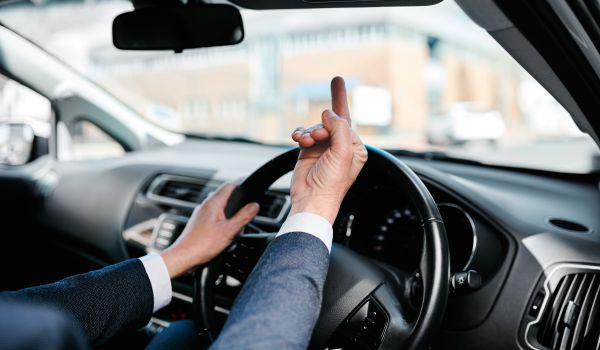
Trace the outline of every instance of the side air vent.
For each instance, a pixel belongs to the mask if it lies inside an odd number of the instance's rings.
[[[542,349],[562,350],[583,349],[600,349],[600,314],[598,310],[600,306],[600,271],[589,272],[569,273],[562,276],[549,296],[536,325],[534,330],[536,334],[535,339]]]
[[[214,188],[213,186],[208,186],[207,181],[199,179],[184,177],[169,175],[160,175],[154,179],[147,191],[147,197],[152,200],[165,204],[173,205],[182,207],[193,208],[203,201]]]

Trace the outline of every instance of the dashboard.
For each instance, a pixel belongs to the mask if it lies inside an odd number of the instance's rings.
[[[597,176],[564,176],[405,157],[401,158],[415,171],[431,192],[445,221],[450,250],[452,272],[475,271],[481,278],[481,285],[476,289],[451,292],[442,331],[432,347],[442,349],[488,348],[493,349],[543,349],[547,336],[544,330],[548,323],[545,310],[551,310],[556,290],[581,280],[590,285],[588,273],[600,264],[600,196]],[[68,256],[78,256],[64,264],[65,273],[79,272],[68,268],[98,267],[165,248],[176,238],[195,206],[211,191],[222,183],[249,175],[262,164],[282,152],[285,148],[227,142],[189,140],[183,144],[130,154],[117,159],[88,162],[58,163],[42,158],[9,174],[0,171],[0,188],[4,196],[35,210],[26,214],[36,220],[22,220],[14,206],[1,209],[12,216],[6,230],[28,230],[29,235],[9,235],[6,243],[33,249],[31,242],[40,242],[39,249],[21,254],[32,254],[54,263]],[[422,242],[411,201],[396,190],[394,184],[374,178],[349,192],[334,225],[334,240],[375,261],[387,270],[412,274],[418,268]],[[290,175],[278,180],[261,200],[261,212],[247,230],[273,232],[278,230],[289,209]],[[174,281],[174,302],[154,319],[158,324],[191,316],[192,277],[188,275]],[[218,310],[224,317],[239,285],[234,279],[223,278]],[[51,264],[39,264],[38,273],[46,267],[49,272],[60,270]],[[578,279],[570,278],[569,271],[575,271]],[[25,274],[15,273],[16,279]]]

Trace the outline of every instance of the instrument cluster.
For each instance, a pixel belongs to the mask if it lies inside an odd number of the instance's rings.
[[[412,272],[418,268],[423,248],[423,233],[418,215],[408,199],[388,188],[374,186],[368,192],[348,194],[334,225],[334,241],[344,245],[363,255],[394,266],[408,272]],[[438,203],[438,207],[444,220],[448,238],[450,254],[451,272],[464,271],[468,269],[473,259],[477,244],[477,236],[476,227],[471,215],[460,206],[453,203]]]

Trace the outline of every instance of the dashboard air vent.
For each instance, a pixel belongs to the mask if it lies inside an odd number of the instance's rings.
[[[167,181],[162,187],[157,195],[164,197],[172,198],[188,202],[195,203],[200,203],[205,197],[204,191],[205,187],[203,184],[193,183],[178,181]]]
[[[162,203],[192,208],[198,205],[207,197],[209,193],[215,189],[213,186],[208,186],[205,180],[168,175],[160,175],[153,181],[148,190],[147,195],[148,198]]]
[[[562,277],[550,297],[542,315],[537,335],[539,344],[550,349],[597,349],[600,332],[600,315],[598,311],[600,304],[600,273],[587,272],[568,274]]]
[[[263,220],[276,222],[280,221],[287,212],[289,208],[290,203],[289,196],[282,194],[269,191],[265,193],[259,201],[260,209],[258,215],[259,219]]]

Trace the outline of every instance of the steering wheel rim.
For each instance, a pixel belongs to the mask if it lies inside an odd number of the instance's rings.
[[[380,342],[380,349],[396,349],[400,347],[407,349],[418,349],[425,348],[432,336],[440,328],[445,310],[448,296],[448,285],[450,272],[448,246],[443,221],[436,204],[428,190],[421,180],[406,164],[387,152],[366,144],[369,158],[362,172],[367,172],[376,169],[385,171],[381,176],[390,176],[413,204],[423,232],[423,251],[420,263],[420,272],[422,284],[422,300],[417,318],[404,330],[401,325],[394,329],[389,324]],[[225,210],[226,217],[230,217],[247,203],[257,201],[260,197],[277,179],[293,170],[300,150],[295,148],[285,152],[266,163],[248,177],[244,181],[232,194]],[[213,294],[210,289],[214,287],[214,282],[222,264],[221,256],[201,270],[196,271],[194,294],[194,305],[197,327],[206,331],[213,339],[214,311]],[[366,260],[353,252],[348,252],[334,244],[331,260],[347,259],[346,262]],[[377,287],[369,295],[374,295],[376,289],[380,299],[385,299],[394,308],[401,308],[399,301],[387,287],[381,288]],[[311,344],[324,345],[324,338],[332,336],[331,332],[324,335],[314,335]],[[327,312],[323,308],[314,332],[317,333],[322,320],[327,318]],[[396,314],[402,316],[402,310],[386,310],[389,318]],[[324,293],[324,306],[327,300],[328,283],[326,282]],[[265,246],[273,237],[264,236]],[[331,280],[331,268],[327,280]],[[358,304],[353,313],[363,304]],[[345,265],[333,263],[329,265]],[[364,269],[370,269],[365,264]]]

